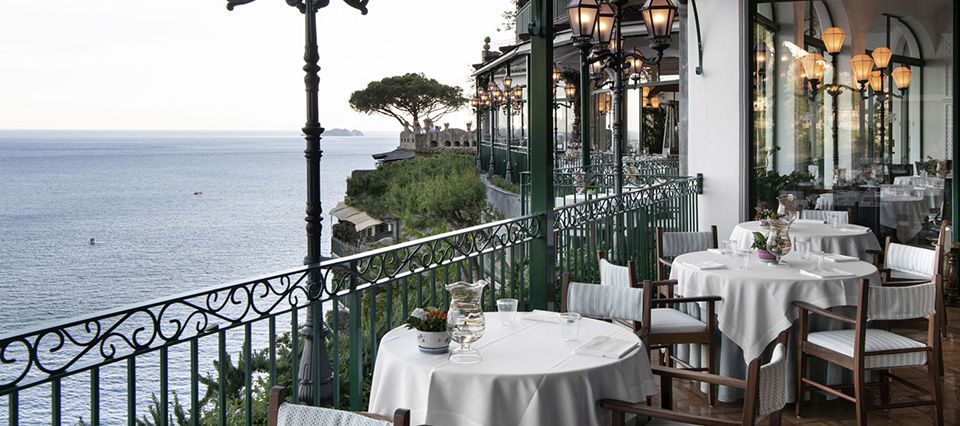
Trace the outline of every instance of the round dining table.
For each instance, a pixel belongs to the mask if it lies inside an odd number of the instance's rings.
[[[807,260],[791,252],[782,258],[783,264],[774,265],[760,261],[754,252],[749,253],[749,264],[744,268],[739,257],[704,251],[685,254],[674,258],[669,279],[677,280],[676,293],[684,297],[719,296],[722,300],[716,304],[715,313],[718,328],[722,335],[719,351],[719,375],[745,378],[747,363],[765,352],[781,331],[790,329],[799,314],[793,303],[800,301],[824,308],[856,305],[859,280],[866,278],[873,285],[879,285],[880,277],[877,268],[872,264],[858,260],[843,261],[819,260],[820,255],[811,255]],[[680,350],[681,358],[689,358],[697,364],[702,364],[707,358],[700,353],[703,348],[689,346]],[[721,401],[732,401],[742,396],[737,390],[721,388],[720,397]],[[704,313],[697,305],[683,307],[692,315],[699,318]],[[793,371],[794,356],[789,356],[788,371]],[[793,387],[788,385],[788,398],[793,398]],[[792,382],[792,375],[785,380]]]
[[[658,392],[646,351],[630,329],[607,322],[583,318],[577,340],[561,341],[559,324],[546,313],[521,313],[513,326],[504,326],[497,313],[487,313],[485,334],[473,345],[484,358],[477,364],[453,364],[446,354],[426,354],[418,350],[415,331],[401,327],[391,330],[382,338],[376,360],[368,411],[389,416],[399,407],[411,410],[412,424],[456,425],[609,425],[611,414],[596,403],[601,399],[610,398],[639,402]],[[598,335],[639,343],[638,347],[621,358],[574,354],[575,348]],[[451,351],[458,345],[451,342]]]
[[[814,221],[798,220],[790,226],[789,234],[793,241],[808,241],[812,243],[812,250],[832,253],[856,257],[866,261],[872,261],[872,256],[866,250],[880,250],[881,246],[876,236],[869,228],[851,224],[843,224],[836,227],[820,222]],[[736,240],[738,249],[750,249],[754,241],[753,232],[760,232],[767,236],[768,229],[761,227],[759,221],[751,221],[738,224],[731,233],[730,239]]]

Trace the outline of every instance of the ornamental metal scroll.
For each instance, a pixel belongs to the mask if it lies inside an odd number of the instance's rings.
[[[187,341],[291,311],[295,307],[305,307],[312,301],[307,292],[306,277],[311,274],[319,274],[322,278],[327,272],[320,269],[306,267],[286,271],[260,278],[205,289],[122,309],[103,312],[53,325],[43,326],[7,336],[0,336],[0,395],[46,382],[53,377],[67,376],[93,367],[112,363],[166,346]]]
[[[681,178],[668,178],[663,182],[654,184],[644,188],[617,196],[603,197],[566,206],[555,209],[555,218],[554,231],[561,231],[565,229],[573,229],[585,223],[607,217],[619,215],[632,211],[651,206],[664,201],[702,193],[702,179],[698,177],[683,177]]]

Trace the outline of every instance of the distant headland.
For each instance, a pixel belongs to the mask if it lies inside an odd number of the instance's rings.
[[[335,128],[333,129],[328,129],[324,131],[323,136],[364,136],[364,134],[358,130],[351,130],[339,128]]]

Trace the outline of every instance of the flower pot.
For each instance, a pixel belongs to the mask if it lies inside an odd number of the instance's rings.
[[[448,331],[435,332],[423,331],[417,331],[417,339],[419,350],[425,353],[436,354],[447,353],[451,339],[450,332]]]
[[[774,262],[776,261],[776,257],[768,251],[766,250],[758,250],[757,253],[759,259],[763,262]]]

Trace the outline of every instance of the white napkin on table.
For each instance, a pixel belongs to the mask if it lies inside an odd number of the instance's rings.
[[[619,359],[630,353],[639,346],[639,342],[631,341],[603,336],[596,336],[577,347],[574,351],[575,354],[600,357]]]
[[[706,250],[709,253],[714,254],[721,255],[725,254],[723,250],[715,248],[711,248]]]
[[[722,269],[726,268],[726,265],[718,262],[712,261],[702,261],[698,262],[685,262],[685,264],[699,270],[707,270]]]
[[[819,224],[823,224],[827,223],[823,220],[805,219],[798,219],[794,222],[796,223],[800,223]]]
[[[847,224],[847,225],[838,226],[838,230],[842,232],[858,233],[862,233],[867,231],[870,229],[868,228],[855,225],[851,225]]]
[[[821,279],[827,279],[849,277],[856,275],[850,272],[836,269],[824,269],[818,270],[813,271],[804,269],[805,270],[800,270],[801,274]]]
[[[840,254],[825,254],[823,256],[824,260],[834,262],[851,262],[860,260],[859,258]]]
[[[541,310],[534,310],[528,314],[521,316],[521,320],[529,320],[541,322],[557,323],[560,317],[558,312],[545,311]]]

